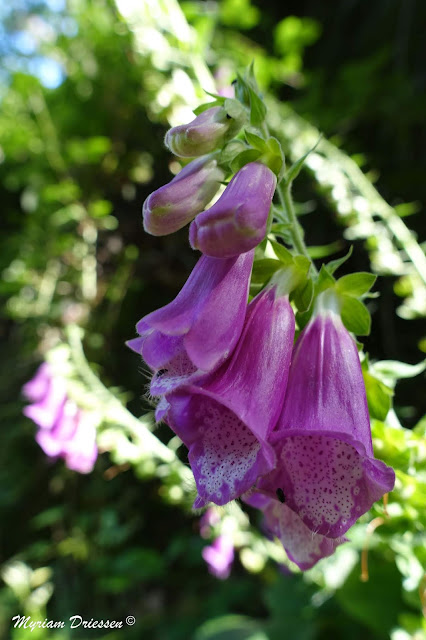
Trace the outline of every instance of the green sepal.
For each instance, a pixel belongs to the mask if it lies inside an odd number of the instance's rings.
[[[375,275],[367,272],[357,272],[343,276],[336,282],[336,290],[340,293],[353,297],[358,298],[366,294],[374,284],[377,278]]]
[[[314,287],[313,283],[312,278],[308,278],[301,283],[292,293],[292,300],[296,306],[299,312],[303,313],[307,311],[310,307],[313,299]]]
[[[322,264],[317,280],[315,287],[315,294],[317,295],[323,291],[327,289],[335,286],[335,280],[328,270],[326,265]]]
[[[249,163],[257,160],[261,156],[261,152],[256,149],[248,149],[243,151],[234,157],[230,163],[230,167],[233,173],[237,173],[242,167]]]
[[[195,109],[193,109],[193,113],[197,116],[204,112],[205,111],[211,108],[219,106],[223,106],[225,99],[225,98],[219,96],[215,101],[204,103],[200,105]],[[211,95],[213,94],[208,94]]]
[[[230,167],[233,160],[240,154],[245,151],[249,150],[246,144],[241,140],[235,139],[231,141],[222,149],[219,160],[219,164],[222,166],[226,165]]]
[[[346,294],[340,294],[341,306],[341,319],[347,330],[357,335],[369,335],[371,326],[371,320],[370,313],[362,302]]]
[[[392,402],[393,390],[381,381],[375,377],[368,371],[363,370],[363,374],[366,392],[368,407],[370,416],[373,418],[384,421],[388,413],[392,406]]]
[[[277,257],[281,262],[282,264],[287,265],[293,264],[294,260],[293,254],[285,247],[274,240],[270,240],[273,249]]]
[[[262,153],[266,151],[267,147],[267,143],[264,138],[263,138],[254,132],[248,129],[244,129],[244,134],[247,141],[254,149],[257,149],[262,152]]]
[[[267,282],[273,275],[278,269],[282,268],[282,263],[278,260],[270,258],[263,258],[254,262],[252,274],[252,282],[255,284],[263,284]]]

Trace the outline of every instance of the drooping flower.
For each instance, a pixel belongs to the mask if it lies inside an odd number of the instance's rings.
[[[294,315],[287,296],[278,296],[275,286],[262,291],[248,306],[245,323],[240,339],[229,361],[197,384],[191,384],[181,387],[166,397],[170,405],[166,421],[189,449],[188,457],[194,474],[198,492],[194,507],[201,507],[210,501],[222,505],[239,496],[253,486],[258,476],[266,473],[275,466],[275,455],[267,440],[280,414],[286,386],[295,327]]]
[[[249,281],[253,260],[253,251],[238,257],[222,260],[202,256],[196,265],[184,286],[174,301],[142,318],[136,326],[137,331],[140,337],[129,341],[127,345],[141,355],[154,372],[150,389],[153,396],[160,396],[185,383],[193,381],[199,376],[214,370],[230,356],[240,336],[244,321],[247,302]],[[157,420],[161,419],[168,407],[165,400],[157,412]]]
[[[219,167],[215,158],[207,155],[192,161],[185,167],[167,184],[154,191],[145,201],[143,207],[144,230],[155,236],[167,235],[180,229],[190,222],[197,214],[201,212],[214,196],[225,176],[223,170]]]
[[[183,157],[197,157],[214,151],[222,147],[225,143],[236,135],[242,126],[242,119],[238,117],[231,117],[227,112],[225,108],[219,106],[210,108],[204,111],[189,123],[171,128],[166,134],[165,139],[165,144],[173,154]]]
[[[189,233],[190,243],[193,249],[198,249],[206,255],[221,258],[238,255],[256,247],[264,237],[266,233],[268,216],[277,181],[275,174],[266,166],[258,162],[253,162],[244,166],[232,179],[222,195],[213,206],[199,214],[191,224]]]
[[[321,559],[332,555],[337,547],[348,540],[344,537],[330,538],[311,531],[303,522],[300,517],[285,504],[257,491],[251,491],[243,496],[243,500],[249,505],[262,511],[264,516],[264,525],[269,532],[280,540],[289,558],[293,562],[303,571],[310,569]]]
[[[258,489],[277,501],[277,490],[285,494],[285,504],[296,513],[311,531],[332,538],[338,538],[385,493],[393,490],[395,473],[381,461],[374,458],[365,389],[356,344],[342,323],[334,295],[327,291],[319,296],[316,313],[299,337],[294,349],[286,394],[282,413],[270,441],[277,455],[277,466],[272,472],[258,481]]]
[[[54,374],[52,367],[47,363],[43,363],[39,368],[34,377],[23,388],[23,393],[33,403],[23,408],[23,413],[35,422],[39,428],[36,434],[36,440],[46,454],[51,457],[63,457],[68,468],[83,473],[87,473],[91,471],[97,458],[96,431],[93,421],[88,413],[78,408],[74,401],[67,396],[65,379]]]
[[[234,558],[234,548],[232,540],[229,536],[223,534],[215,539],[212,545],[204,547],[202,551],[202,557],[207,563],[209,572],[216,577],[220,579],[226,579],[230,576],[231,568]]]

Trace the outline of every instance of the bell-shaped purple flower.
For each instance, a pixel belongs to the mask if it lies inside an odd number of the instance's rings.
[[[205,255],[222,258],[237,255],[255,248],[265,237],[269,212],[277,181],[276,175],[265,165],[257,162],[253,162],[246,165],[234,176],[217,202],[207,210],[199,214],[191,224],[189,234],[190,243],[193,249],[198,249]]]
[[[165,139],[165,144],[174,155],[184,157],[197,157],[201,155],[207,154],[221,148],[225,143],[236,135],[242,126],[242,118],[231,117],[224,108],[219,106],[210,108],[204,111],[189,123],[171,128],[166,134]]]
[[[230,574],[231,568],[234,558],[234,548],[232,540],[229,536],[223,534],[215,539],[212,545],[204,547],[202,551],[202,557],[206,562],[210,573],[216,577],[223,580],[228,578]]]
[[[230,356],[240,336],[244,321],[248,295],[249,282],[254,256],[252,252],[240,256],[224,260],[201,256],[184,286],[174,301],[142,318],[136,327],[140,337],[129,341],[127,345],[141,355],[154,372],[150,388],[152,395],[159,396],[170,392],[180,385],[193,381],[198,377],[214,370]],[[163,401],[156,415],[158,420],[162,418],[167,408],[167,402]]]
[[[170,406],[166,421],[189,449],[188,457],[194,474],[198,492],[194,507],[198,508],[210,501],[222,505],[240,496],[254,484],[257,478],[275,467],[275,456],[272,448],[267,441],[280,413],[286,387],[295,327],[295,319],[287,296],[278,296],[274,287],[263,291],[249,304],[244,327],[239,341],[229,361],[197,384],[187,385],[167,396]]]
[[[333,294],[326,290],[319,298],[316,314],[300,335],[294,349],[283,410],[276,429],[271,438],[277,457],[277,468],[259,481],[257,486],[263,492],[277,501],[277,491],[282,491],[285,496],[285,504],[298,515],[311,531],[333,538],[338,538],[385,493],[393,489],[395,477],[394,471],[381,461],[374,458],[365,389],[356,344],[344,326],[336,309]]]
[[[143,207],[143,219],[145,231],[156,236],[163,236],[174,232],[180,229],[190,222],[197,214],[201,212],[214,196],[225,176],[224,171],[219,167],[215,158],[211,156],[204,156],[191,162],[185,167],[167,184],[154,191],[145,201]]]
[[[51,365],[43,363],[39,368],[34,377],[23,388],[23,393],[33,403],[23,408],[23,413],[37,424],[39,428],[36,434],[36,440],[46,454],[51,457],[62,457],[69,468],[86,474],[92,470],[97,457],[96,429],[89,415],[78,408],[76,404],[67,396],[65,379],[55,375]]]
[[[299,516],[286,505],[257,491],[253,491],[243,495],[243,500],[249,505],[263,511],[265,530],[280,540],[289,558],[293,562],[303,571],[310,569],[320,560],[333,554],[337,546],[347,541],[346,537],[330,538],[311,531],[303,522]]]

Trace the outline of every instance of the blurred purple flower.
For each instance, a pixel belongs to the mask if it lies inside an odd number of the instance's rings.
[[[184,286],[174,301],[142,318],[136,327],[140,337],[125,343],[132,349],[141,355],[154,372],[150,388],[152,395],[161,396],[186,383],[191,382],[201,375],[214,370],[230,356],[240,336],[244,321],[247,302],[249,281],[253,260],[253,251],[238,257],[222,260],[202,256],[196,265]],[[167,410],[167,403],[164,399],[156,415],[159,421]]]
[[[257,162],[253,162],[246,165],[234,176],[217,202],[207,210],[199,214],[191,224],[189,232],[190,243],[193,249],[198,249],[204,254],[212,257],[223,258],[237,255],[255,248],[265,237],[269,212],[277,181],[275,174],[266,166]]]
[[[213,507],[209,507],[204,513],[201,517],[199,522],[200,534],[202,537],[206,538],[210,536],[212,527],[219,523],[220,517],[217,510]]]
[[[205,110],[189,123],[171,128],[166,134],[165,139],[165,144],[174,155],[184,157],[197,157],[214,151],[222,147],[226,142],[237,134],[240,129],[242,124],[242,120],[231,117],[223,107],[217,106]]]
[[[364,383],[356,345],[326,295],[322,294],[318,311],[299,337],[294,349],[283,410],[276,429],[269,440],[274,447],[278,461],[275,470],[259,480],[257,486],[264,493],[278,501],[277,490],[285,494],[285,504],[296,513],[311,531],[333,538],[338,538],[385,493],[391,491],[394,485],[395,475],[393,470],[374,457]]]
[[[197,214],[201,212],[214,196],[225,176],[223,170],[218,167],[216,159],[210,156],[204,156],[191,162],[185,167],[167,184],[154,191],[144,202],[143,209],[144,230],[153,235],[158,236],[170,234],[180,229],[190,222]]]
[[[23,413],[35,422],[39,428],[35,436],[36,440],[46,454],[51,457],[62,457],[69,468],[82,473],[87,473],[91,471],[97,458],[96,429],[88,414],[78,408],[76,404],[67,397],[65,380],[60,377],[54,375],[51,366],[47,363],[43,363],[39,368],[34,377],[23,388],[23,393],[33,403],[23,408]]]
[[[196,481],[198,492],[194,507],[198,508],[211,501],[221,506],[236,498],[253,486],[258,476],[266,473],[275,467],[275,456],[272,448],[267,441],[281,411],[287,380],[295,327],[294,315],[287,297],[279,297],[275,287],[263,290],[248,306],[244,328],[235,350],[227,363],[197,384],[185,385],[167,396],[170,406],[166,421],[189,449],[189,459]]]
[[[333,554],[337,546],[347,541],[346,537],[328,538],[320,534],[312,532],[303,522],[300,517],[285,504],[256,491],[252,491],[243,496],[243,500],[249,505],[262,511],[264,516],[264,525],[271,534],[279,538],[289,558],[293,562],[303,571],[308,570],[320,560]]]
[[[216,577],[223,580],[228,578],[230,574],[232,565],[234,558],[234,547],[231,538],[225,535],[221,535],[215,539],[212,545],[204,547],[202,551],[202,557],[207,563],[209,572]]]

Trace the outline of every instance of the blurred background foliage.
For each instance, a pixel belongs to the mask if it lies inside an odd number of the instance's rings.
[[[1,464],[0,469],[1,548],[0,635],[18,640],[30,631],[11,629],[11,617],[21,612],[38,619],[66,620],[76,612],[88,619],[121,619],[134,614],[137,625],[118,631],[75,630],[73,637],[232,640],[355,638],[405,640],[426,638],[425,523],[426,491],[425,399],[422,369],[401,366],[420,362],[426,349],[425,191],[425,51],[423,40],[426,5],[409,0],[286,2],[284,7],[269,0],[187,0],[18,0],[0,6],[0,184],[2,207],[0,258],[2,309],[0,319]],[[363,341],[370,362],[366,377],[377,455],[397,469],[397,484],[386,509],[380,503],[351,530],[351,542],[303,576],[289,570],[289,563],[250,523],[257,523],[256,514],[231,508],[222,512],[222,525],[231,527],[239,553],[230,577],[222,582],[209,575],[202,558],[198,516],[189,510],[191,488],[186,466],[172,461],[176,442],[152,455],[143,451],[147,436],[128,415],[126,436],[118,418],[112,419],[116,398],[138,417],[150,408],[144,396],[145,375],[135,357],[124,346],[140,316],[174,298],[197,258],[187,245],[186,229],[170,237],[156,238],[143,234],[140,211],[143,200],[181,168],[161,144],[166,127],[191,119],[191,109],[206,99],[203,91],[224,88],[252,59],[269,108],[270,127],[294,161],[315,144],[319,130],[325,134],[295,186],[295,198],[312,256],[318,261],[344,255],[352,243],[355,250],[341,272],[370,269],[382,275],[374,290],[380,295],[367,301],[373,319],[372,334]],[[84,351],[93,368],[89,370],[75,334],[68,335],[73,366],[92,394],[104,397],[91,378],[93,370],[113,392],[99,440],[103,452],[91,476],[78,476],[59,462],[50,464],[34,441],[34,425],[22,415],[21,389],[47,351],[65,338],[64,328],[73,323],[85,328]],[[37,630],[31,637],[66,639],[72,632]],[[170,431],[161,425],[155,433],[167,445]],[[368,545],[368,581],[365,564]]]

